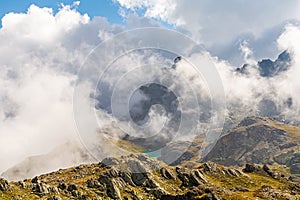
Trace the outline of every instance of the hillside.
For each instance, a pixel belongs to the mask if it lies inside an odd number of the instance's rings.
[[[276,164],[285,165],[291,168],[292,173],[300,173],[300,151],[299,147],[300,141],[300,128],[298,127],[287,125],[281,122],[275,121],[265,117],[247,117],[239,123],[239,125],[225,134],[219,139],[214,147],[202,161],[212,161],[223,165],[242,166],[247,163]]]
[[[61,170],[22,181],[16,182],[8,182],[3,179],[0,182],[0,198],[4,200],[9,199],[45,199],[49,200],[66,199],[144,199],[296,199],[300,198],[300,186],[291,181],[288,174],[281,173],[273,171],[266,166],[247,165],[244,169],[240,168],[224,167],[210,162],[201,164],[192,161],[189,168],[183,167],[173,167],[167,166],[160,162],[142,154],[132,155],[118,158],[106,158],[101,163],[95,164],[82,165],[75,167]]]

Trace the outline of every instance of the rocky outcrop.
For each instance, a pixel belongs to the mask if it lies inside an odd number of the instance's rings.
[[[300,187],[288,178],[283,178],[267,166],[259,166],[250,164],[246,165],[244,172],[236,168],[220,166],[213,162],[199,163],[190,168],[179,166],[173,167],[167,166],[160,162],[143,155],[131,155],[118,158],[108,158],[97,164],[83,165],[71,168],[61,170],[22,181],[16,182],[8,182],[4,179],[0,179],[0,197],[5,199],[25,197],[29,199],[45,199],[49,200],[72,199],[78,199],[82,200],[89,199],[95,200],[106,199],[172,199],[176,200],[201,199],[212,199],[210,200],[226,199],[233,197],[240,199],[241,195],[249,199],[254,199],[260,195],[264,196],[271,195],[271,191],[287,199],[293,196],[300,198]],[[273,185],[281,185],[279,189],[274,189]],[[103,164],[111,164],[111,166]]]
[[[8,181],[1,178],[0,181],[0,191],[4,191],[2,192],[7,191],[9,190],[9,188]]]

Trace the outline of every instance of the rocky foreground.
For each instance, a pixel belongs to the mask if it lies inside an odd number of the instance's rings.
[[[97,164],[82,165],[75,167],[61,170],[22,181],[16,182],[8,182],[4,179],[0,179],[0,199],[45,199],[49,200],[70,199],[79,199],[81,200],[88,199],[94,200],[105,199],[212,199],[300,199],[300,185],[296,183],[287,171],[278,168],[248,164],[242,168],[224,167],[211,162],[204,163],[192,162],[187,163],[183,166],[171,167],[163,164],[155,159],[150,158],[142,154],[132,155],[117,158],[108,158]]]

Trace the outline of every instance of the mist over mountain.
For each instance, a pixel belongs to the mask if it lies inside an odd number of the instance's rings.
[[[300,80],[300,30],[299,1],[236,1],[192,0],[188,3],[177,0],[160,1],[146,0],[137,1],[125,0],[99,2],[104,8],[108,2],[118,10],[115,14],[121,19],[114,24],[110,15],[98,16],[83,12],[79,1],[67,4],[61,4],[54,8],[28,4],[26,10],[12,12],[4,6],[5,13],[1,19],[0,36],[0,172],[2,178],[21,182],[9,182],[0,178],[0,198],[31,199],[43,198],[48,200],[67,199],[130,199],[230,199],[232,195],[237,199],[298,199],[300,194],[300,138]]]

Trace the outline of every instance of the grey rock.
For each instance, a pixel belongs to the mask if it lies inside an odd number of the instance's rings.
[[[263,166],[263,170],[270,176],[274,178],[275,176],[274,172],[272,172],[270,168],[265,164]]]
[[[172,172],[166,168],[161,168],[160,172],[164,178],[169,179],[177,180],[176,179],[176,178],[174,174],[172,174]]]
[[[121,177],[124,181],[132,186],[136,186],[132,180],[131,178],[131,174],[128,172],[120,172],[120,175]]]
[[[64,183],[60,183],[58,186],[59,189],[64,190],[67,188],[66,184]]]
[[[75,190],[71,192],[71,195],[74,197],[78,197],[82,194],[78,191]]]
[[[216,172],[217,171],[217,167],[215,163],[209,162],[203,164],[204,172]]]
[[[104,184],[106,188],[106,192],[109,197],[115,199],[120,199],[121,197],[119,187],[118,189],[117,184],[115,180],[116,179],[111,178],[108,176],[104,174],[100,176],[98,180],[99,180],[100,183]]]
[[[77,190],[77,186],[74,184],[72,184],[68,186],[67,190],[71,192],[75,190]]]
[[[36,183],[38,184],[34,184],[33,190],[35,193],[48,194],[49,192],[49,188],[47,187],[48,186],[42,183]]]
[[[131,173],[146,173],[147,171],[147,170],[143,163],[136,159],[130,159],[132,160],[128,160],[128,168]]]
[[[253,164],[246,163],[248,164],[245,165],[245,169],[244,167],[243,172],[250,173],[261,171],[262,170]]]
[[[47,198],[47,200],[61,200],[61,198],[56,196],[52,196],[52,197]]]
[[[87,187],[92,188],[99,188],[101,186],[99,182],[96,180],[89,179],[88,181],[87,179],[86,185],[87,183]]]
[[[7,180],[0,178],[0,191],[8,191],[9,189],[9,185]]]
[[[194,171],[195,174],[202,182],[207,183],[208,182],[204,175],[203,175],[201,171],[197,170]]]
[[[33,178],[31,182],[34,183],[40,183],[40,182],[37,176]]]
[[[158,182],[157,184],[153,179],[148,178],[146,181],[146,187],[151,188],[158,188],[159,186]]]
[[[133,182],[135,185],[140,186],[144,184],[148,178],[146,173],[132,173],[131,178]]]
[[[55,194],[59,194],[59,192],[57,188],[53,186],[48,188],[49,192]]]
[[[118,165],[119,164],[119,160],[115,158],[111,157],[109,157],[104,159],[100,162],[103,164],[109,166],[114,165]]]

